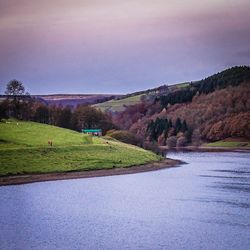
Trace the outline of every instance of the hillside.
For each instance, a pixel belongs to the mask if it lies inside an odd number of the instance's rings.
[[[171,85],[164,85],[154,88],[146,90],[136,92],[132,93],[122,96],[116,96],[116,98],[112,98],[111,100],[106,101],[95,104],[93,106],[100,109],[101,111],[105,112],[114,113],[118,113],[123,111],[127,108],[131,106],[145,102],[149,102],[162,95],[165,94],[176,91],[181,90],[189,86],[190,86],[191,82],[185,82],[183,83],[179,83]]]
[[[110,100],[101,102],[94,105],[93,106],[100,109],[104,112],[118,113],[124,111],[129,107],[146,102],[154,101],[155,100],[160,101],[163,106],[165,105],[179,103],[187,102],[191,101],[194,95],[198,92],[207,94],[214,91],[219,88],[225,88],[229,83],[236,87],[240,83],[250,78],[249,67],[235,67],[223,71],[198,81],[178,83],[170,85],[164,85],[154,88],[140,91],[132,93],[122,96],[111,97]]]
[[[199,81],[176,85],[161,95],[157,95],[153,101],[142,101],[135,105],[127,107],[124,111],[118,113],[113,116],[113,120],[120,129],[128,130],[134,134],[143,141],[145,140],[158,143],[158,145],[169,145],[173,146],[177,145],[182,146],[189,144],[199,145],[204,142],[213,142],[230,138],[241,138],[246,146],[250,139],[250,67],[244,66],[242,67],[234,67],[218,73]]]
[[[31,122],[24,122],[11,120],[0,122],[0,176],[8,175],[30,173],[45,173],[104,169],[110,169],[116,167],[127,167],[147,163],[161,159],[153,153],[131,145],[122,143],[108,138],[102,138],[92,137],[70,130],[43,124]],[[48,140],[52,140],[53,146],[48,145]]]
[[[116,100],[116,99],[111,100],[93,105],[95,107],[100,109],[101,111],[106,112],[120,112],[125,110],[127,108],[125,107],[131,106],[137,104],[141,102],[141,94],[133,96],[132,96]]]
[[[103,102],[116,98],[121,97],[121,95],[103,94],[56,94],[52,95],[41,95],[33,96],[49,105],[60,105],[64,107],[66,106],[70,106],[75,107],[80,104],[89,104],[87,105],[94,104]]]
[[[115,113],[124,111],[127,107],[135,105],[140,103],[144,100],[153,100],[156,96],[167,92],[168,91],[168,87],[166,85],[162,85],[162,86],[155,88],[150,89],[132,93],[119,97],[114,98],[108,101],[100,103],[93,105],[94,107],[98,108],[104,112],[108,112]],[[181,87],[182,83],[177,85],[172,85],[171,88],[177,88]]]

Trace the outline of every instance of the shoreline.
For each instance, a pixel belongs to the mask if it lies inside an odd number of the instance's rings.
[[[185,164],[186,163],[179,160],[167,159],[163,159],[165,160],[154,162],[148,163],[143,165],[119,168],[108,169],[92,170],[81,171],[61,172],[52,173],[36,174],[28,174],[16,175],[4,176],[0,177],[0,186],[13,185],[18,185],[39,182],[51,181],[64,180],[74,179],[87,178],[99,177],[119,175],[132,174],[159,170],[167,168],[176,167],[181,164]]]
[[[159,147],[163,150],[174,151],[188,151],[205,152],[235,152],[239,151],[242,152],[248,152],[250,151],[250,147],[227,147],[203,146],[193,146],[179,147],[169,148],[166,146],[161,146]]]

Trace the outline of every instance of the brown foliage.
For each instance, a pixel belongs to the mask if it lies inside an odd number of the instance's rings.
[[[186,138],[184,136],[180,136],[177,140],[176,145],[176,147],[181,147],[186,146]]]
[[[176,147],[177,140],[176,136],[172,136],[168,138],[166,144],[167,142],[167,146],[170,148]]]
[[[242,113],[227,117],[222,121],[220,121],[212,125],[211,129],[208,131],[207,135],[207,139],[211,140],[212,141],[220,140],[221,138],[236,137],[241,137],[250,139],[250,112],[245,112],[247,113]]]
[[[107,134],[109,136],[125,143],[136,145],[141,145],[142,143],[139,138],[132,133],[127,131],[121,130],[110,130],[112,131],[108,131]]]
[[[149,103],[145,103],[127,109],[116,117],[115,122],[121,128],[130,130],[133,133],[145,138],[147,126],[150,120],[154,120],[158,117],[163,119],[167,118],[175,121],[178,117],[182,120],[186,120],[187,124],[195,131],[192,139],[195,144],[199,144],[202,140],[218,140],[233,136],[234,137],[243,137],[250,138],[250,127],[249,129],[250,119],[249,115],[250,109],[250,83],[245,83],[235,87],[228,87],[224,89],[217,90],[207,95],[196,95],[190,103],[175,104],[163,110],[157,104]],[[169,136],[172,135],[170,131]]]
[[[158,142],[157,140],[158,144],[158,145],[163,146],[166,144],[166,141],[164,133],[162,134],[158,137]]]

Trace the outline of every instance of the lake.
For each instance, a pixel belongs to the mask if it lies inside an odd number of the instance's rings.
[[[230,152],[190,152],[188,153],[169,153],[168,157],[181,160],[189,163],[178,167],[151,172],[126,175],[73,180],[55,181],[14,186],[8,186],[0,187],[0,249],[116,249],[241,249],[250,249],[250,153]]]

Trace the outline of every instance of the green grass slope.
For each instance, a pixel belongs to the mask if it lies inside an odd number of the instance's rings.
[[[90,137],[77,132],[53,126],[30,122],[9,121],[5,122],[0,122],[0,176],[6,175],[32,173],[44,173],[88,170],[107,169],[117,167],[127,167],[146,163],[158,160],[161,158],[150,151],[144,150],[138,147],[105,138]],[[53,145],[51,148],[48,144],[48,140],[53,140]]]
[[[77,132],[70,130],[48,125],[39,123],[31,122],[23,122],[11,120],[12,121],[2,122],[0,124],[0,138],[1,142],[0,147],[4,146],[3,142],[9,142],[13,144],[25,146],[47,146],[48,140],[52,140],[54,146],[71,145],[80,145],[84,143],[91,143],[90,136],[82,135]]]
[[[204,144],[204,146],[211,147],[220,147],[237,148],[250,148],[250,142],[248,141],[226,141],[220,140],[222,141],[218,141],[210,143]]]
[[[105,102],[93,105],[93,106],[102,110],[103,111],[119,112],[123,111],[126,107],[127,106],[129,106],[137,104],[141,102],[141,99],[140,99],[142,95],[140,94],[141,95],[137,95],[121,99],[117,100],[112,100]]]
[[[92,105],[97,108],[98,108],[104,112],[107,111],[116,112],[120,112],[124,111],[127,106],[131,106],[137,104],[141,102],[141,97],[144,95],[149,95],[153,93],[155,94],[156,92],[159,93],[159,89],[158,91],[157,88],[154,88],[154,89],[137,92],[139,94],[133,93],[129,95],[133,95],[131,96],[122,98],[118,100],[115,100],[115,99]],[[174,84],[169,86],[169,90],[172,91],[174,91],[188,87],[191,84],[187,82],[183,82],[185,83],[180,83]]]

